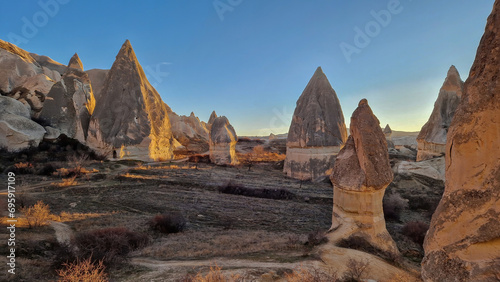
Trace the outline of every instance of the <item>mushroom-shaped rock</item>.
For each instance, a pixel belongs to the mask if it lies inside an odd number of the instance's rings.
[[[330,178],[333,185],[334,200],[331,232],[328,236],[330,241],[334,244],[350,236],[358,236],[363,238],[375,248],[395,255],[399,254],[397,247],[386,229],[382,205],[382,201],[386,187],[393,181],[393,175],[389,161],[387,149],[387,142],[378,120],[364,98],[351,117],[350,130],[351,134],[346,143],[338,155]]]
[[[464,93],[449,129],[446,144],[446,180],[444,194],[432,218],[424,244],[425,256],[422,262],[422,276],[425,281],[498,281],[500,277],[500,148],[500,9],[500,0],[496,0],[478,49],[476,57],[464,86]]]
[[[235,148],[237,141],[237,137],[236,133],[234,129],[225,116],[221,116],[215,118],[212,125],[209,136],[210,138],[209,142],[210,158],[211,162],[217,164],[221,165],[226,164],[231,164],[233,165],[238,163],[236,155]]]
[[[32,147],[37,147],[45,134],[45,129],[35,122],[30,119],[30,110],[22,103],[12,98],[0,95],[0,147],[6,148],[9,151],[18,151]]]
[[[87,144],[94,149],[102,153],[119,150],[118,156],[124,158],[146,160],[170,160],[173,156],[173,140],[170,122],[168,116],[167,107],[158,93],[148,81],[144,72],[136,57],[135,53],[128,39],[122,46],[111,69],[108,73],[97,104],[90,121]]]
[[[444,155],[445,151],[448,130],[458,105],[462,96],[464,86],[459,74],[455,66],[451,66],[448,72],[444,83],[440,90],[438,97],[434,105],[433,111],[428,121],[422,128],[417,138],[418,146],[417,161],[420,161]]]
[[[336,156],[347,139],[347,133],[343,115],[339,100],[334,90],[320,66],[316,71],[296,103],[296,107],[288,134],[286,158],[284,164],[284,172],[290,177],[303,180],[321,181],[325,179],[330,173]]]

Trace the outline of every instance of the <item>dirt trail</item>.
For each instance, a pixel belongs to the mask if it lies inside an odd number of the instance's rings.
[[[216,264],[224,269],[231,268],[287,268],[292,269],[301,264],[299,263],[288,263],[266,262],[260,262],[251,260],[237,259],[215,258],[208,260],[177,261],[164,261],[143,257],[131,258],[131,263],[137,265],[147,267],[153,269],[164,269],[184,267],[201,267],[212,266]]]
[[[61,222],[51,221],[49,221],[50,225],[54,230],[56,235],[56,238],[59,243],[63,245],[69,245],[70,241],[73,236],[73,232],[71,228],[66,224]]]

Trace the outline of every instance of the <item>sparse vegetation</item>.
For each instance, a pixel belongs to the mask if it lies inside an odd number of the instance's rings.
[[[324,231],[318,230],[315,231],[308,234],[308,240],[306,244],[310,247],[313,247],[327,242],[328,240],[325,235],[326,235]]]
[[[79,281],[88,282],[104,282],[109,281],[105,272],[105,267],[102,260],[96,263],[92,262],[91,257],[81,261],[77,261],[73,263],[65,263],[63,269],[57,271],[59,277],[58,281],[63,282],[81,282]]]
[[[401,216],[402,211],[408,208],[408,200],[403,199],[400,194],[396,193],[392,193],[390,194],[385,196],[383,200],[383,205],[384,215],[386,220],[392,220],[399,221]]]
[[[347,263],[347,270],[343,275],[343,276],[342,280],[346,282],[356,282],[361,281],[362,277],[365,273],[367,270],[369,266],[369,262],[366,260],[361,260],[349,259]]]
[[[35,205],[28,207],[22,208],[21,211],[24,215],[26,217],[27,223],[29,228],[38,227],[39,227],[46,224],[50,217],[50,209],[48,205],[43,203],[42,201],[38,201]]]
[[[205,275],[204,276],[201,272],[194,276],[188,275],[181,281],[186,282],[234,282],[245,281],[238,275],[231,275],[227,276],[222,273],[222,268],[216,264],[212,266],[211,265],[209,272]]]
[[[150,220],[149,225],[151,229],[158,231],[165,234],[182,232],[185,228],[186,222],[185,218],[179,213],[174,213],[172,214],[165,214],[157,215]]]
[[[102,261],[107,266],[117,264],[123,262],[128,254],[130,252],[144,246],[149,242],[149,238],[144,234],[128,230],[127,228],[117,227],[112,228],[105,228],[82,232],[75,236],[74,244],[78,248],[79,257],[84,259],[91,258],[93,262]]]
[[[334,282],[339,281],[338,277],[336,272],[326,272],[314,267],[310,268],[306,268],[302,266],[300,266],[291,273],[285,275],[286,282]]]
[[[423,244],[428,228],[429,230],[429,225],[423,222],[419,221],[412,221],[405,224],[402,230],[403,234],[408,237],[414,242],[421,245]]]

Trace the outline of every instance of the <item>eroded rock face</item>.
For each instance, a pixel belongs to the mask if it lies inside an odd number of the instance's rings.
[[[13,98],[30,107],[32,117],[37,117],[42,108],[45,97],[55,82],[47,76],[44,70],[28,52],[10,43],[0,40],[0,94]]]
[[[209,148],[209,132],[205,124],[200,121],[198,117],[197,118],[192,111],[191,116],[178,116],[175,112],[169,111],[168,115],[171,123],[173,136],[183,146],[189,151],[200,153],[206,152]]]
[[[99,69],[92,69],[87,71],[86,71],[91,81],[92,88],[94,95],[95,99],[98,103],[101,97],[102,88],[103,89],[107,74],[109,73],[109,70]]]
[[[212,125],[215,119],[216,118],[218,117],[215,111],[213,111],[210,116],[208,122],[206,124],[207,129],[210,131]]]
[[[420,161],[444,155],[446,146],[447,132],[463,93],[463,83],[455,66],[451,66],[444,83],[440,90],[439,95],[434,105],[433,111],[427,123],[422,128],[417,138],[418,148],[417,161]]]
[[[446,181],[444,194],[437,209],[434,214],[424,244],[425,255],[422,265],[422,276],[425,281],[498,281],[500,277],[500,196],[500,79],[500,0],[496,0],[493,11],[488,20],[485,31],[478,48],[476,58],[464,87],[464,94],[456,111],[447,136],[446,149]]]
[[[0,95],[0,147],[6,148],[9,151],[13,152],[22,150],[31,147],[37,147],[45,134],[45,129],[35,122],[30,119],[30,110],[20,102],[14,99]]]
[[[347,133],[343,115],[339,100],[322,69],[319,67],[309,82],[299,99],[293,116],[292,121],[288,134],[286,159],[284,165],[284,173],[293,178],[304,180],[320,181],[326,178],[331,171],[335,157],[347,139]]]
[[[54,85],[48,94],[42,110],[39,117],[46,122],[52,127],[58,129],[61,134],[65,134],[67,137],[79,140],[82,144],[86,141],[90,118],[95,107],[95,101],[92,90],[89,77],[83,70],[83,66],[77,54],[75,54],[71,59],[65,72],[62,79]]]
[[[145,160],[168,160],[172,158],[172,144],[173,140],[171,128],[166,106],[158,93],[151,85],[138,61],[128,39],[121,48],[112,67],[109,72],[101,92],[100,97],[90,121],[87,144],[102,153],[110,153],[114,150],[120,158],[131,158]]]
[[[219,165],[228,164],[234,165],[238,163],[235,150],[236,143],[238,138],[234,129],[225,116],[221,116],[214,119],[210,132],[209,136],[210,138],[209,142],[210,148],[210,158],[211,162]]]
[[[330,178],[333,184],[334,192],[334,201],[331,232],[328,236],[330,242],[335,243],[350,236],[358,236],[362,237],[376,248],[385,252],[397,255],[399,253],[395,243],[386,229],[382,205],[382,201],[386,187],[393,181],[393,175],[389,161],[386,139],[377,119],[365,99],[362,99],[351,117],[350,135],[345,145],[338,155]]]

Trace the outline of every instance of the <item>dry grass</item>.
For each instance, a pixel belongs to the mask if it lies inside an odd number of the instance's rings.
[[[50,218],[50,210],[48,205],[43,203],[42,201],[38,201],[34,206],[23,208],[21,210],[25,217],[29,228],[43,226],[41,225],[46,225],[48,221]]]
[[[301,265],[291,273],[285,275],[285,280],[288,282],[332,282],[339,281],[337,273],[333,271],[329,272],[322,271],[317,268],[306,268]]]
[[[224,230],[226,231],[200,232],[187,232],[169,235],[168,238],[163,239],[141,250],[138,255],[143,256],[154,257],[160,259],[186,259],[214,257],[234,257],[252,254],[286,251],[294,248],[297,246],[291,246],[289,239],[292,234],[276,233],[261,231],[239,230]],[[301,238],[303,239],[295,243],[302,245],[306,238]]]
[[[57,271],[59,277],[58,281],[65,282],[81,282],[79,281],[88,282],[103,282],[108,281],[107,274],[104,272],[105,268],[103,262],[93,263],[90,258],[89,258],[82,261],[78,261],[74,263],[64,264],[65,268]]]
[[[210,267],[210,271],[205,275],[204,275],[200,272],[195,276],[193,277],[189,276],[183,279],[183,281],[188,282],[233,282],[244,281],[242,277],[240,275],[234,274],[227,276],[222,273],[222,268],[215,264],[216,265]]]
[[[76,174],[75,176],[61,180],[63,181],[58,183],[56,182],[50,183],[53,185],[57,187],[68,187],[77,185],[79,183],[76,180]]]
[[[272,152],[267,152],[262,145],[258,145],[253,148],[252,152],[246,153],[237,153],[237,156],[239,160],[243,163],[268,162],[276,162],[284,160],[286,157],[286,155]]]

